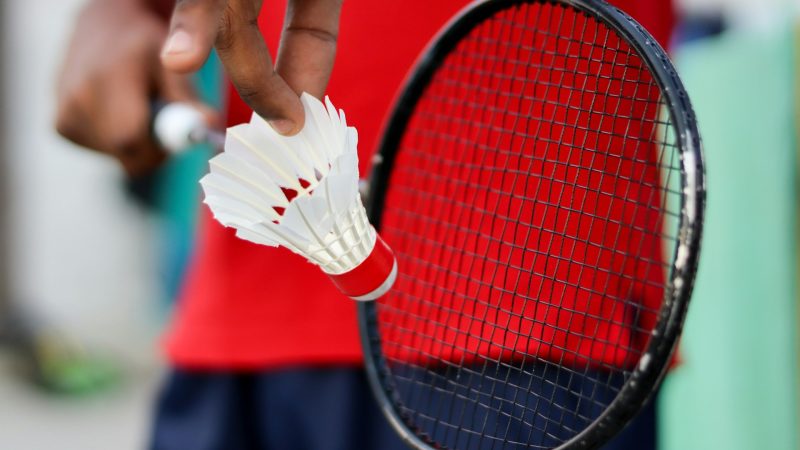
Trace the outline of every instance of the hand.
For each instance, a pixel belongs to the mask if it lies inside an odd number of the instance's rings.
[[[199,104],[188,78],[165,70],[159,60],[160,48],[167,31],[166,21],[149,9],[139,0],[92,0],[81,13],[69,47],[58,85],[58,101],[56,127],[60,134],[78,144],[116,157],[130,176],[143,175],[153,170],[164,159],[165,154],[153,140],[150,129],[151,113],[151,101],[156,98],[165,101],[181,101],[194,103],[205,112],[210,124],[215,119],[210,109]]]
[[[304,124],[304,112],[298,96],[304,91],[318,97],[323,97],[333,65],[335,55],[341,0],[289,0],[277,61],[275,67],[256,22],[261,8],[262,0],[178,0],[173,13],[168,37],[164,45],[161,57],[165,67],[179,73],[194,71],[202,65],[212,48],[216,49],[230,79],[244,101],[257,113],[266,120],[281,134],[289,135],[297,133]]]

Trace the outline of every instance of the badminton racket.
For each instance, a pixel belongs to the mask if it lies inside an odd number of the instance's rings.
[[[697,264],[705,198],[702,146],[689,99],[666,53],[642,27],[622,11],[600,0],[500,0],[475,2],[448,24],[422,55],[407,80],[387,124],[371,176],[368,207],[370,219],[397,256],[399,275],[393,288],[377,301],[357,305],[369,380],[386,416],[404,440],[416,449],[562,449],[597,448],[612,439],[648,401],[669,366],[686,314]]]

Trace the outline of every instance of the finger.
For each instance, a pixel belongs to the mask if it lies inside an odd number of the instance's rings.
[[[215,42],[221,19],[226,6],[226,0],[177,0],[170,23],[170,29],[161,52],[161,60],[165,67],[175,72],[184,73],[198,70],[206,60]]]
[[[55,121],[55,128],[60,135],[78,145],[93,149],[97,148],[93,145],[95,140],[92,138],[91,127],[86,124],[91,124],[87,106],[87,102],[91,95],[91,91],[84,86],[77,87],[69,86],[67,88],[63,82],[58,92],[57,107]]]
[[[76,94],[68,94],[69,98],[62,103],[59,109],[58,131],[63,135],[77,144],[112,156],[118,160],[127,174],[133,176],[143,175],[152,171],[163,161],[165,154],[154,144],[149,131],[149,92],[144,74],[120,72],[106,78],[89,89],[78,90]]]
[[[85,80],[78,83],[71,83],[63,86],[59,96],[57,127],[60,133],[77,144],[106,153],[113,154],[120,148],[138,139],[137,135],[145,132],[147,121],[148,82],[145,74],[121,70],[110,72],[91,83]]]
[[[341,0],[290,0],[287,7],[287,14],[276,65],[277,71],[297,93],[307,92],[319,98],[324,95],[334,63],[339,25],[339,20],[342,4]]]
[[[151,132],[151,116],[152,82],[146,79],[147,74],[141,74],[142,79],[125,81],[124,77],[111,77],[102,90],[110,101],[105,102],[105,107],[96,109],[103,114],[95,118],[98,129],[103,130],[100,135],[110,137],[107,141],[101,144],[104,149],[118,159],[128,175],[137,176],[151,172],[165,159],[166,153],[156,144]]]
[[[146,138],[119,149],[115,156],[117,157],[125,172],[130,177],[137,177],[147,175],[156,170],[164,161],[167,157],[167,153],[162,150],[152,139]]]
[[[216,42],[216,49],[232,83],[244,101],[258,114],[269,122],[275,130],[282,134],[289,135],[297,133],[302,127],[304,122],[304,112],[298,96],[274,70],[272,59],[257,25],[258,9],[253,7],[252,0],[230,0],[223,16]]]

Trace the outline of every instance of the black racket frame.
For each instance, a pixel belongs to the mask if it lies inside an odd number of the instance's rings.
[[[644,355],[615,399],[591,425],[558,448],[562,450],[598,448],[616,435],[639,411],[656,391],[666,372],[680,335],[690,299],[698,261],[706,193],[705,189],[703,151],[694,113],[682,83],[665,51],[646,30],[626,13],[602,0],[485,0],[472,3],[459,13],[432,41],[416,63],[405,83],[383,135],[370,177],[367,207],[370,221],[379,231],[385,196],[390,185],[394,160],[410,117],[429,82],[446,57],[473,28],[499,11],[521,4],[546,3],[570,6],[598,20],[627,41],[640,55],[660,88],[671,117],[681,153],[681,209],[678,242],[673,260],[672,274],[652,337]],[[413,448],[424,450],[437,447],[435,442],[426,442],[399,413],[390,385],[385,378],[386,361],[381,351],[375,302],[358,303],[359,326],[369,382],[382,411],[403,440]],[[679,265],[674,262],[680,256],[685,262]]]

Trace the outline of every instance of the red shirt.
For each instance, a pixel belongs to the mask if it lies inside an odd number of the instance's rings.
[[[171,328],[166,338],[166,348],[172,363],[181,366],[224,369],[235,368],[259,368],[305,364],[359,364],[362,358],[354,303],[338,292],[328,278],[316,267],[286,250],[256,245],[236,238],[233,230],[222,228],[204,208],[198,247]],[[347,0],[342,13],[337,57],[328,92],[335,105],[345,110],[350,124],[358,128],[361,174],[368,174],[368,162],[377,144],[382,125],[402,81],[418,55],[433,36],[464,4],[463,0],[380,2],[365,0]],[[669,2],[641,2],[627,0],[615,2],[639,20],[663,43],[673,25]],[[274,56],[285,2],[267,2],[262,15],[261,27]],[[232,91],[227,120],[229,125],[247,121],[251,112]]]

